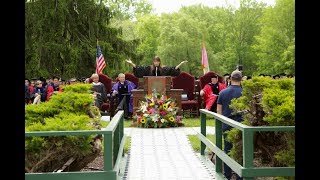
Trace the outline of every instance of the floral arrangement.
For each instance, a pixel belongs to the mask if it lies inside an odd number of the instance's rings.
[[[144,101],[140,102],[140,106],[138,110],[134,113],[133,118],[133,120],[137,122],[138,127],[151,128],[177,127],[182,126],[183,126],[182,120],[182,116],[178,115],[179,107],[177,107],[176,102],[175,100],[154,92],[153,94],[147,95],[146,96]]]

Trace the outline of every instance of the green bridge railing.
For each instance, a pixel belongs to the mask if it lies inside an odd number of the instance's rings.
[[[73,136],[77,135],[79,136],[83,135],[102,134],[103,136],[104,152],[103,150],[104,160],[104,171],[90,171],[82,172],[78,171],[74,172],[63,172],[29,173],[25,173],[25,179],[28,180],[115,180],[120,179],[119,175],[120,169],[120,162],[123,155],[126,136],[124,136],[124,123],[123,116],[125,111],[121,110],[114,116],[106,128],[102,130],[90,130],[68,131],[52,131],[26,132],[24,136],[68,136],[72,135]]]
[[[253,138],[255,132],[268,131],[276,131],[295,132],[295,126],[249,126],[245,125],[219,114],[209,111],[205,109],[200,109],[201,133],[196,134],[201,141],[201,145],[200,150],[201,155],[205,155],[205,148],[207,147],[211,150],[216,154],[216,161],[215,165],[216,177],[218,179],[225,179],[222,170],[223,162],[227,164],[231,169],[241,177],[246,180],[252,180],[256,177],[274,177],[278,176],[295,177],[295,167],[254,167],[253,163],[254,155]],[[222,148],[222,138],[223,134],[222,129],[222,122],[242,131],[243,151],[243,166],[230,157],[225,153]],[[206,138],[206,115],[213,117],[215,120],[215,136],[216,144],[212,143],[209,139]]]

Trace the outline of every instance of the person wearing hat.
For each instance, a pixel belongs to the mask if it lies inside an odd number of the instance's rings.
[[[183,64],[188,62],[189,61],[184,61],[180,62],[177,66],[173,67],[168,67],[161,65],[161,62],[160,57],[156,56],[153,58],[153,62],[151,65],[143,66],[138,66],[131,61],[130,59],[125,61],[128,63],[133,67],[133,72],[136,77],[141,78],[144,76],[177,76],[180,74],[180,70],[179,67]]]
[[[216,100],[219,95],[220,91],[226,88],[226,84],[218,82],[218,76],[215,74],[211,76],[211,82],[205,85],[203,89],[200,92],[200,96],[203,96],[203,98],[206,104],[205,109],[209,110],[213,112],[216,112],[217,104]]]
[[[224,77],[224,82],[226,85],[227,88],[230,84],[230,75],[231,74],[227,73],[223,75]]]
[[[236,70],[231,73],[230,78],[231,76],[231,85],[226,88],[220,92],[217,102],[217,113],[239,122],[243,121],[242,120],[242,114],[240,113],[233,113],[233,110],[229,107],[232,99],[239,98],[242,94],[242,89],[241,85],[242,75],[241,71],[237,70]],[[230,130],[232,127],[224,123],[222,123],[222,128],[224,139],[224,152],[228,154],[232,147],[232,143],[226,140],[227,136],[226,131]],[[232,175],[231,169],[228,165],[224,164],[224,174],[227,179],[230,179]],[[242,179],[237,174],[237,180]]]

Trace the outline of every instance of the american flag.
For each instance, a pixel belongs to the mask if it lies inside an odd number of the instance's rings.
[[[103,55],[101,51],[101,49],[99,45],[97,45],[97,49],[96,60],[96,72],[97,74],[101,74],[103,70],[106,66],[105,60]]]

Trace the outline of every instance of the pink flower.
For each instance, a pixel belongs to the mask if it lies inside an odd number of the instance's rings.
[[[156,111],[154,110],[156,109],[152,108],[148,111],[152,114]]]
[[[181,120],[181,118],[180,117],[176,117],[176,122],[180,122]]]
[[[162,111],[160,112],[161,116],[165,116],[166,115],[165,111]]]

